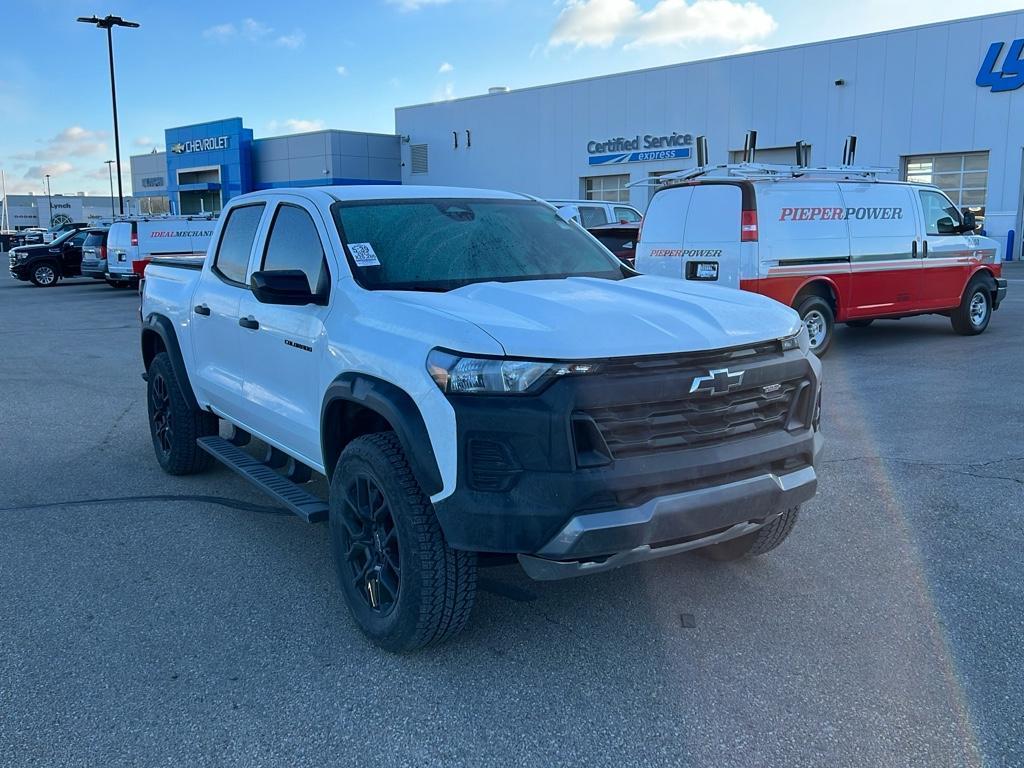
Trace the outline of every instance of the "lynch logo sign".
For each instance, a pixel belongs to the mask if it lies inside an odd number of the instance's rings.
[[[171,145],[170,151],[175,154],[179,154],[224,149],[228,148],[229,144],[229,136],[225,135],[224,136],[196,139],[183,142],[179,142]]]
[[[1005,92],[1015,90],[1024,86],[1024,38],[1012,40],[1000,70],[996,72],[996,65],[1003,47],[1004,42],[995,42],[990,45],[989,49],[976,77],[976,85],[980,87],[988,87],[993,92]]]
[[[779,221],[801,221],[863,219],[903,219],[903,209],[899,207],[851,207],[847,208],[831,207],[785,207],[780,210]]]

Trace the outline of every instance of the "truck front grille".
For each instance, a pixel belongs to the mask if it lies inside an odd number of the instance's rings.
[[[701,395],[586,409],[585,413],[596,423],[613,457],[617,459],[646,455],[728,440],[758,432],[785,428],[790,417],[794,399],[803,381],[796,379],[767,387],[759,386],[719,395]]]

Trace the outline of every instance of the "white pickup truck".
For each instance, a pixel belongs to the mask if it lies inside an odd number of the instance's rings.
[[[753,293],[634,273],[583,230],[542,201],[516,194],[455,188],[351,186],[264,191],[233,198],[219,219],[205,263],[155,262],[147,266],[142,293],[142,347],[153,445],[160,465],[171,474],[197,473],[218,458],[308,521],[328,520],[338,578],[355,622],[372,641],[392,651],[410,650],[450,637],[464,626],[474,601],[478,560],[516,558],[533,579],[554,579],[609,570],[626,564],[695,549],[717,560],[765,553],[783,541],[817,484],[814,463],[820,448],[820,363],[809,353],[808,334],[795,311]],[[329,478],[326,501],[302,486],[315,471]]]

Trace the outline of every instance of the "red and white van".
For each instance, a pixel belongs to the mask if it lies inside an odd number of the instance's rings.
[[[948,315],[956,332],[967,335],[982,333],[1006,292],[1006,281],[1001,278],[1001,250],[996,240],[974,234],[973,215],[959,211],[942,191],[930,185],[878,180],[875,171],[851,168],[823,169],[745,164],[718,168],[665,184],[654,193],[645,216],[636,255],[636,268],[641,272],[712,283],[767,295],[797,310],[807,325],[813,349],[821,356],[830,346],[835,321],[862,328],[876,319],[935,313]]]

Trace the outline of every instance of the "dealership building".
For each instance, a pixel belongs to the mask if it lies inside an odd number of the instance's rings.
[[[299,134],[255,139],[252,129],[244,127],[242,118],[237,117],[192,125],[170,128],[165,131],[165,151],[130,157],[132,188],[141,210],[187,214],[219,211],[231,197],[250,191],[280,187],[349,184],[396,184],[401,182],[399,138],[394,135],[338,130],[323,130]]]
[[[695,137],[707,136],[710,164],[741,161],[747,130],[757,131],[756,162],[794,164],[796,141],[810,144],[810,165],[840,165],[847,135],[858,136],[856,164],[894,168],[897,177],[933,183],[945,190],[955,204],[977,210],[987,233],[1005,242],[1009,229],[1017,232],[1016,258],[1020,256],[1024,127],[1024,10],[836,40],[516,90],[491,88],[489,94],[395,109],[396,132],[402,137],[402,183],[476,186],[515,190],[550,198],[591,198],[632,203],[643,211],[653,188],[643,183],[659,175],[695,167]]]
[[[90,222],[110,219],[116,209],[118,199],[105,196],[55,194],[51,195],[12,194],[0,203],[0,206],[6,206],[6,211],[0,210],[0,222],[14,231],[34,227],[42,227],[46,228],[74,222]],[[132,198],[126,198],[126,206],[131,210]]]

